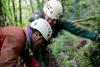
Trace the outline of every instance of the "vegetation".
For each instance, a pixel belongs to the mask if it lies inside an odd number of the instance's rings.
[[[53,53],[57,59],[60,66],[63,67],[99,67],[100,65],[100,43],[93,42],[89,40],[81,38],[71,34],[71,33],[63,31],[62,31],[57,35],[59,35],[49,47],[52,49]],[[64,10],[64,14],[65,18],[82,27],[96,32],[99,33],[100,33],[100,0],[58,0],[63,4]],[[12,25],[16,26],[21,27],[25,26],[28,22],[29,24],[28,20],[32,13],[36,10],[41,10],[43,8],[43,4],[48,0],[0,0],[0,27],[2,27]]]

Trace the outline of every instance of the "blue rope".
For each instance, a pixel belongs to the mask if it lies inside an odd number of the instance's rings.
[[[30,27],[29,26],[27,30],[28,36],[29,47],[32,49],[32,47],[34,44],[32,37],[32,31]]]

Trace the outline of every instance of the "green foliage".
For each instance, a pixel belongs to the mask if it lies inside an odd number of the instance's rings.
[[[59,34],[59,37],[58,35],[57,40],[56,38],[54,42],[50,47],[52,48],[53,54],[54,54],[58,61],[60,66],[63,67],[92,67],[91,62],[89,57],[90,55],[89,50],[90,52],[90,49],[94,48],[90,46],[91,44],[91,42],[87,43],[88,44],[84,47],[80,47],[82,48],[80,49],[77,48],[78,43],[77,43],[79,39],[79,38],[75,36],[70,34],[70,33],[62,31],[64,33]],[[66,42],[67,40],[67,44]]]
[[[55,40],[54,38],[54,43],[50,46],[52,49],[53,53],[57,59],[60,66],[61,67],[92,67],[92,65],[98,67],[99,67],[98,64],[100,65],[100,54],[99,56],[100,52],[100,46],[99,46],[100,44],[92,43],[92,42],[87,40],[88,42],[85,46],[80,49],[77,48],[78,44],[78,40],[80,40],[80,38],[75,36],[68,32],[66,33],[65,31],[61,31],[59,34],[59,35]],[[79,24],[84,27],[88,28],[97,32],[100,33],[100,4],[99,6],[100,2],[99,0],[58,0],[62,2],[64,9],[64,17],[65,15],[66,19],[73,20],[85,19],[90,17],[92,16],[96,16],[96,18],[89,20],[88,20],[78,23]],[[13,6],[12,0],[1,0],[0,1],[2,1],[3,5],[3,9],[2,9],[4,14],[4,18],[5,16],[6,18],[5,26],[12,25],[20,27],[23,27],[29,23],[28,20],[28,19],[33,12],[33,11],[37,10],[41,10],[43,6],[44,2],[48,1],[46,0],[20,0],[22,1],[21,3],[22,15],[21,13],[22,17],[23,18],[20,18],[20,17],[19,0],[13,0],[14,1],[15,9],[15,14],[17,17],[17,21],[15,21],[14,11]],[[22,19],[22,23],[18,22],[20,21],[20,19]],[[1,25],[2,25],[1,21],[0,24]],[[94,54],[97,53],[99,54]]]

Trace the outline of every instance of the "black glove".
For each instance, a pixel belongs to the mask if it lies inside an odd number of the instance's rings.
[[[35,12],[30,16],[29,21],[30,22],[31,22],[42,17],[41,12]]]
[[[30,22],[34,21],[34,17],[32,15],[29,19],[29,23]]]
[[[96,38],[96,41],[99,42],[100,42],[100,36],[99,34]]]

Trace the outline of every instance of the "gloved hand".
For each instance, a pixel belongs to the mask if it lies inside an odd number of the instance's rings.
[[[96,41],[99,42],[100,42],[100,36],[99,34],[96,38]]]
[[[31,16],[30,15],[29,22],[31,22],[42,17],[41,13],[38,11],[36,12],[34,12]]]

